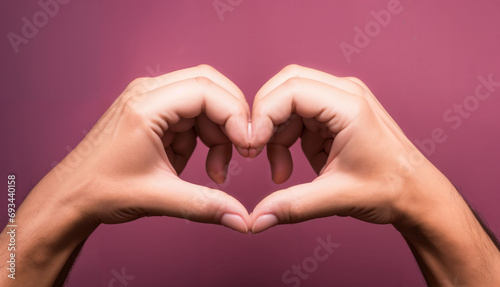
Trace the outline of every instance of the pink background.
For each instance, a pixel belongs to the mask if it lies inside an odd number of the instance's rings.
[[[376,1],[244,1],[219,18],[212,1],[111,1],[70,1],[26,44],[21,44],[16,55],[6,36],[9,32],[21,33],[22,17],[32,18],[41,9],[35,0],[25,1],[2,1],[0,12],[0,43],[1,75],[0,80],[1,176],[16,173],[18,181],[17,199],[19,203],[46,172],[83,138],[82,130],[88,130],[130,81],[139,76],[149,76],[203,63],[211,64],[233,80],[243,91],[250,103],[261,85],[287,64],[295,63],[323,70],[337,75],[359,77],[368,85],[412,141],[429,138],[434,128],[442,128],[448,137],[429,157],[450,179],[482,214],[496,234],[500,234],[500,173],[500,88],[488,99],[480,102],[479,107],[455,130],[443,118],[444,112],[474,93],[480,75],[500,81],[500,4],[496,1],[421,1],[401,0],[402,11],[377,33],[365,47],[348,62],[339,46],[343,42],[354,45],[355,27],[363,28],[374,19],[370,12],[385,9],[390,0]],[[313,255],[317,237],[329,237],[341,246],[302,282],[301,286],[425,286],[416,264],[401,236],[390,226],[372,225],[348,218],[332,217],[295,225],[280,226],[258,235],[242,235],[220,226],[198,224],[172,218],[149,218],[121,225],[99,227],[87,242],[71,276],[70,286],[295,286],[281,281],[282,273]],[[250,210],[267,194],[282,187],[271,183],[269,165],[263,156],[251,162],[236,155],[234,159],[241,168],[241,173],[230,175],[230,182],[221,188],[238,198]],[[198,148],[182,177],[202,185],[210,182],[204,170],[205,148]],[[291,179],[284,186],[310,181],[315,175],[296,144],[293,148],[295,169]],[[134,280],[113,284],[113,270],[120,272],[123,267]],[[0,198],[0,222],[6,222],[6,192]]]

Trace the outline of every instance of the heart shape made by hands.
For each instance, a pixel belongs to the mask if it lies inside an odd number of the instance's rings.
[[[404,202],[411,196],[418,178],[431,178],[436,182],[447,182],[446,178],[439,173],[411,143],[364,83],[358,79],[337,77],[320,71],[295,65],[288,66],[268,81],[256,94],[251,112],[245,96],[234,83],[210,66],[201,66],[177,71],[154,78],[140,78],[132,82],[102,117],[81,143],[60,163],[52,171],[70,202],[77,198],[77,209],[97,223],[120,223],[146,216],[170,216],[184,218],[194,221],[220,224],[245,233],[250,231],[257,233],[277,224],[294,223],[331,215],[350,216],[373,223],[396,223]],[[302,150],[318,176],[314,181],[273,192],[256,205],[251,215],[237,199],[220,190],[185,182],[178,177],[195,149],[198,136],[209,149],[206,161],[207,174],[217,183],[224,183],[227,166],[232,156],[233,144],[243,157],[255,158],[266,146],[274,183],[284,183],[292,173],[293,163],[289,149],[300,137]],[[31,198],[50,198],[52,193],[40,191]]]
[[[256,95],[247,131],[248,146],[241,132],[245,123],[237,124],[229,119],[223,124],[202,114],[197,121],[197,134],[210,149],[207,158],[207,173],[217,184],[224,182],[231,157],[232,143],[243,157],[255,158],[266,146],[268,159],[271,166],[272,178],[275,183],[284,183],[290,176],[294,167],[289,149],[300,137],[302,150],[318,176],[314,181],[274,192],[262,200],[248,217],[240,207],[224,211],[220,223],[242,232],[260,232],[277,224],[299,222],[315,218],[334,215],[349,216],[375,223],[391,223],[394,218],[394,196],[405,188],[399,178],[414,165],[420,165],[425,159],[405,136],[368,88],[359,79],[337,77],[312,69],[291,65],[284,69],[265,84]],[[218,200],[216,196],[198,199],[197,205],[207,207],[207,202]],[[230,87],[240,102],[246,103],[244,96],[235,87]],[[238,111],[222,104],[218,110],[226,109]],[[191,210],[185,213],[190,220]],[[398,151],[392,154],[386,150]]]

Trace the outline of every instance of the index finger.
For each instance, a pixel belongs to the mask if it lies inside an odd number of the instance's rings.
[[[228,92],[242,102],[246,109],[249,111],[248,103],[242,92],[231,80],[214,68],[205,64],[175,71],[155,77],[149,78],[148,77],[139,79],[133,82],[130,86],[131,89],[138,88],[142,89],[145,93],[173,83],[197,77],[204,77],[209,79],[213,82],[217,84]]]
[[[346,127],[359,113],[362,108],[366,107],[366,103],[363,98],[356,96],[334,86],[326,84],[320,81],[297,77],[293,77],[288,79],[267,94],[261,96],[254,104],[252,115],[252,128],[254,132],[250,141],[250,154],[259,153],[263,148],[272,136],[274,132],[274,127],[284,122],[294,113],[304,118],[313,118],[324,124],[332,134],[336,134]]]
[[[153,123],[154,131],[161,136],[166,129],[171,125],[173,125],[183,118],[194,118],[204,113],[213,122],[223,127],[225,132],[231,141],[238,147],[242,149],[248,149],[249,145],[249,140],[247,131],[248,125],[249,112],[243,103],[223,88],[209,79],[204,77],[196,77],[162,86],[143,95],[141,101],[136,101],[132,98],[129,102],[133,105],[132,108],[134,112],[139,114]]]

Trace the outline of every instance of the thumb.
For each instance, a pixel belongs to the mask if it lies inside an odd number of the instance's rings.
[[[355,191],[358,187],[350,177],[342,178],[339,176],[332,176],[328,177],[320,177],[310,183],[302,184],[274,192],[262,200],[254,209],[251,215],[251,232],[258,233],[278,224],[288,224],[302,222],[316,218],[325,217],[336,215],[346,215],[355,205],[358,200],[356,197],[357,192]]]
[[[148,215],[178,217],[198,222],[220,224],[243,233],[247,233],[250,225],[250,221],[248,213],[245,207],[237,200],[233,197],[222,191],[190,183],[176,177],[169,179],[165,182],[158,183],[142,193],[139,202],[139,208],[143,209]]]

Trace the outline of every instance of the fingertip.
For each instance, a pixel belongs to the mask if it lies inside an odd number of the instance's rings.
[[[284,173],[272,172],[272,179],[275,184],[282,184],[286,182],[289,178],[291,176],[287,175],[282,174]]]
[[[247,222],[239,215],[230,213],[225,213],[221,218],[220,222],[222,225],[239,232],[246,234],[249,230]]]
[[[218,184],[221,184],[225,182],[227,174],[228,166],[231,159],[232,153],[232,146],[229,144],[225,145],[216,145],[211,147],[207,155],[206,164],[206,169],[207,173],[211,179]]]
[[[208,171],[207,173],[210,178],[217,184],[223,184],[225,182],[225,178],[222,172]]]
[[[249,158],[252,159],[256,158],[258,154],[262,151],[263,148],[250,148],[249,151]]]
[[[226,180],[226,176],[225,176],[227,172],[221,172],[214,180],[217,184],[221,185],[222,183],[223,185]]]
[[[274,144],[267,144],[267,153],[271,168],[272,179],[274,183],[279,184],[283,183],[288,180],[292,173],[293,169],[293,163],[289,149],[285,146]]]
[[[227,173],[227,164],[223,167],[216,167],[209,165],[207,167],[207,173],[208,175],[214,182],[218,184],[222,184],[225,182]]]
[[[249,136],[249,126],[248,119],[245,115],[245,117],[230,117],[222,128],[224,132],[238,150],[243,157],[246,153],[244,150],[250,147],[251,138]]]
[[[283,173],[284,172],[278,171],[277,165],[275,163],[271,163],[270,166],[271,171],[271,175],[272,181],[276,184],[280,184],[285,182],[288,178],[289,177],[284,176]]]
[[[237,146],[235,146],[236,149],[239,154],[243,157],[248,158],[250,153],[248,148]]]
[[[252,124],[250,120],[249,120],[247,125],[246,138],[246,144],[243,146],[236,144],[234,144],[236,149],[241,156],[247,158],[251,157],[250,156],[250,144],[252,136]]]
[[[274,133],[274,129],[275,127],[273,123],[269,117],[262,115],[263,116],[253,115],[256,117],[252,119],[252,126],[251,130],[252,136],[249,141],[250,145],[250,158],[255,157],[263,150],[265,145],[269,142],[271,138]]]
[[[292,167],[290,166],[286,166],[286,164],[284,163],[275,162],[271,162],[270,167],[271,165],[271,169],[272,179],[275,184],[281,184],[285,182],[290,178],[292,171]]]
[[[258,233],[262,232],[278,224],[279,222],[278,218],[273,214],[265,214],[258,216],[253,223],[251,228],[251,232],[255,234]]]

